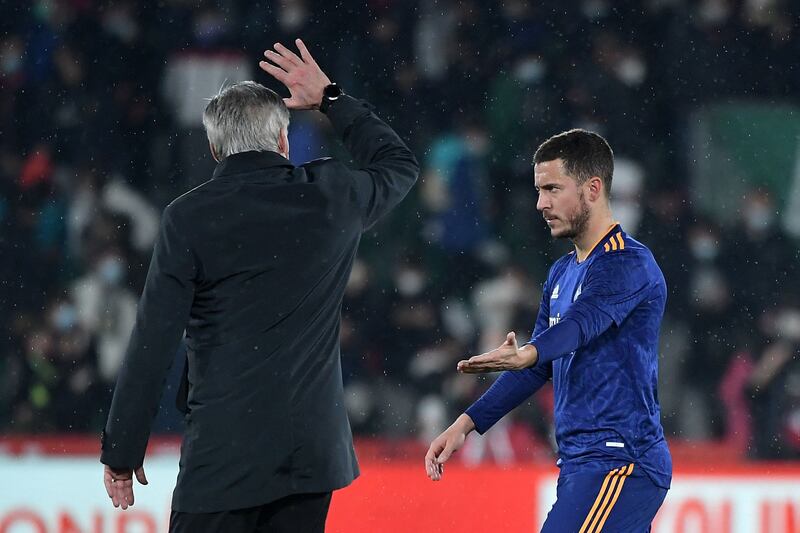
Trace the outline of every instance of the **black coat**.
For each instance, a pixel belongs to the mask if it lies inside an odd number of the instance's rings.
[[[294,493],[325,492],[346,486],[359,474],[344,402],[339,346],[340,308],[361,233],[399,202],[414,184],[419,170],[414,156],[391,128],[374,115],[366,103],[344,96],[332,104],[327,115],[356,163],[357,170],[329,158],[296,167],[275,152],[246,152],[229,156],[218,165],[212,179],[174,200],[164,211],[133,333],[118,379],[103,439],[101,462],[116,468],[140,467],[167,373],[185,330],[188,358],[188,411],[173,510],[200,513],[258,506]]]

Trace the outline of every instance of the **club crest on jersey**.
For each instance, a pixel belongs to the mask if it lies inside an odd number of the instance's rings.
[[[560,286],[557,284],[554,289],[551,295],[551,300],[558,299]]]

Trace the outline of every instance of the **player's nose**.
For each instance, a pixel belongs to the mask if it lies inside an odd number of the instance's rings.
[[[540,194],[537,200],[536,209],[541,212],[544,212],[545,209],[550,209],[551,206],[549,201],[547,199],[546,195],[544,195]]]

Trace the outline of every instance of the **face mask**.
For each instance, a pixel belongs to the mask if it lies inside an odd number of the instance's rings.
[[[109,286],[116,286],[121,282],[124,273],[122,261],[116,257],[108,257],[101,262],[98,269],[98,273],[101,279]]]
[[[398,292],[405,297],[412,297],[421,293],[425,286],[425,279],[420,273],[412,270],[405,270],[397,275],[395,282]]]
[[[695,237],[690,242],[690,248],[692,253],[695,258],[701,261],[710,261],[716,258],[718,254],[718,245],[712,237],[708,236]]]
[[[77,321],[77,312],[73,306],[69,304],[61,304],[56,311],[54,317],[54,325],[60,332],[64,332],[73,328]]]

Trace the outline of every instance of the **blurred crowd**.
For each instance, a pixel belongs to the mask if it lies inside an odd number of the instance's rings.
[[[692,206],[686,123],[694,109],[732,99],[796,104],[800,88],[800,7],[791,0],[540,0],[382,0],[342,1],[36,0],[3,4],[0,20],[0,357],[0,430],[4,433],[97,431],[102,427],[143,284],[162,208],[175,196],[209,179],[214,168],[200,120],[204,104],[223,84],[250,78],[286,92],[256,68],[264,48],[302,36],[323,69],[349,93],[366,99],[401,133],[423,164],[423,177],[406,202],[365,236],[347,290],[342,319],[342,359],[350,420],[356,435],[428,440],[484,391],[493,379],[455,374],[456,360],[497,346],[511,329],[522,339],[530,335],[548,265],[569,247],[553,241],[535,208],[531,161],[536,146],[550,135],[575,126],[605,134],[617,154],[612,207],[626,230],[651,248],[665,273],[670,294],[662,335],[660,394],[665,428],[672,438],[724,441],[754,458],[800,457],[800,284],[797,242],[782,231],[775,192],[755,185],[741,200],[735,225],[724,225]],[[544,390],[465,453],[476,462],[489,455],[502,462],[520,454],[511,443],[520,434],[551,442],[552,394]],[[291,159],[297,164],[326,154],[347,158],[319,113],[298,112],[290,125]]]

